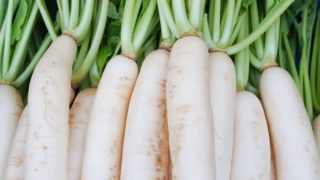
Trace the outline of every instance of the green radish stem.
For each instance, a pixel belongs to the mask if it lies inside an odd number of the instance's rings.
[[[281,1],[280,1],[276,4],[273,7],[269,12],[267,16],[262,20],[257,29],[250,33],[250,35],[248,36],[240,42],[237,43],[227,48],[226,47],[227,54],[231,55],[236,53],[240,51],[247,46],[253,42],[263,34],[280,16],[294,1],[295,0],[283,0]]]
[[[319,91],[320,87],[320,78],[318,77],[320,73],[320,53],[318,52],[320,40],[320,14],[318,10],[317,22],[316,20],[314,40],[312,52],[310,76],[310,82],[312,98],[314,109],[317,113],[320,113],[320,95]]]
[[[108,10],[108,5],[109,1],[107,0],[103,0],[101,4],[101,8],[99,11],[100,13],[97,28],[92,39],[91,45],[87,53],[86,52],[86,56],[82,62],[80,67],[79,68],[74,70],[72,82],[73,86],[77,87],[82,80],[84,79],[93,63],[96,55],[97,55],[100,44],[102,40],[103,34],[107,20]]]

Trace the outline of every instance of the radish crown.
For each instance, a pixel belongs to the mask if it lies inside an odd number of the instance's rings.
[[[77,87],[84,81],[87,76],[89,71],[93,64],[99,49],[103,36],[107,20],[108,14],[109,0],[88,1],[70,0],[72,1],[60,0],[55,0],[58,8],[56,22],[57,20],[60,31],[61,32],[70,36],[80,45],[80,50],[77,55],[77,56],[73,70],[72,85],[73,87]],[[51,19],[46,3],[49,3],[42,0],[37,0],[38,5],[43,19],[51,37],[53,39],[57,38],[57,34]]]
[[[39,9],[36,3],[30,0],[24,0],[18,1],[11,0],[7,1],[0,1],[0,61],[0,83],[7,83],[17,87],[22,86],[29,78],[35,66],[51,42],[49,36],[45,37],[41,31],[35,29],[37,28],[39,22],[37,17]]]
[[[88,30],[89,32],[85,38],[87,38],[86,47],[88,47],[88,43],[90,42],[90,46],[88,50],[88,48],[84,48],[82,52],[81,57],[80,55],[81,49],[76,60],[76,64],[82,64],[78,66],[75,66],[73,70],[72,83],[73,86],[77,86],[79,84],[84,80],[93,64],[98,52],[103,36],[106,24],[107,23],[109,0],[100,0],[95,9],[97,13],[93,18],[93,28],[94,29]],[[76,31],[81,32],[81,26],[80,26],[74,31],[77,35]],[[69,22],[73,23],[73,20]],[[73,26],[71,23],[69,26]],[[84,13],[86,12],[85,10]]]
[[[134,60],[136,60],[138,53],[140,52],[143,45],[158,23],[159,19],[155,12],[156,8],[156,0],[145,1],[141,0],[126,0],[124,8],[123,15],[121,31],[121,51],[122,55],[126,56]]]
[[[168,33],[169,28],[174,38],[179,38],[185,35],[199,35],[201,29],[205,7],[206,0],[199,0],[195,1],[191,0],[174,0],[170,1],[164,0],[157,0],[161,21],[162,21],[162,31],[165,31],[165,37],[167,40],[170,36]],[[165,23],[168,26],[164,26]]]
[[[160,4],[158,3],[162,3],[165,1],[157,1],[158,5],[158,9],[160,21],[161,31],[161,42],[160,47],[162,46],[164,48],[171,48],[171,47],[173,43],[175,38],[173,34],[173,32],[171,32],[168,22],[167,22],[165,17],[165,13],[162,8]],[[177,32],[174,33],[178,34]],[[173,23],[172,21],[171,23]]]
[[[251,51],[250,59],[252,62],[253,66],[254,66],[259,69],[263,69],[276,64],[275,62],[277,54],[279,37],[280,27],[280,19],[278,18],[263,35],[258,38],[253,45]],[[273,7],[276,6],[276,2],[272,0],[267,0],[265,4],[263,5],[258,6],[257,2],[254,2],[250,8],[251,26],[251,30],[253,30],[258,26],[260,22],[261,16],[264,16],[264,14],[268,14]],[[265,9],[265,11],[259,12],[258,13],[258,9]]]

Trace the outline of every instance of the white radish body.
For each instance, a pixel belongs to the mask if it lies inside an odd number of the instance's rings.
[[[85,142],[87,132],[87,128],[90,116],[92,106],[96,91],[96,88],[88,88],[80,91],[77,95],[74,101],[70,110],[69,123],[69,129],[70,127],[69,136],[68,162],[68,180],[77,180],[81,179],[81,172],[82,160]]]
[[[4,176],[5,171],[7,164],[8,159],[13,138],[15,133],[19,118],[23,108],[23,102],[21,97],[18,91],[13,87],[9,85],[1,84],[0,85],[0,140],[0,178],[1,180]]]
[[[271,162],[271,158],[270,145],[267,122],[265,116],[262,106],[259,100],[255,95],[247,91],[237,92],[236,105],[236,115],[234,133],[234,147],[232,165],[231,180],[243,180],[247,179],[266,180],[270,180]]]
[[[315,136],[318,148],[319,154],[320,156],[320,115],[319,115],[314,119],[313,124],[313,128],[314,136]]]
[[[274,150],[277,179],[282,180],[320,180],[320,168],[319,155],[317,149],[316,141],[313,134],[311,125],[304,104],[295,84],[288,72],[278,67],[271,67],[263,71],[260,83],[260,90],[266,115],[271,135],[271,139]]]
[[[231,172],[231,165],[233,148],[234,128],[235,111],[236,97],[236,78],[234,65],[232,61],[229,56],[225,53],[221,52],[211,52],[209,55],[209,68],[210,90],[211,107],[212,109],[213,119],[215,134],[215,150],[216,172],[216,180],[222,180],[229,179]]]
[[[167,51],[158,49],[147,56],[143,63],[130,100],[129,108],[126,123],[122,160],[121,175],[121,179],[125,180],[136,179],[146,179],[151,180],[164,179],[168,179],[169,157],[169,148],[167,123],[166,100],[166,78],[167,66],[169,55]]]
[[[96,94],[92,109],[88,127],[86,142],[83,160],[82,173],[82,180],[92,180],[119,179],[120,175],[122,150],[123,139],[124,135],[125,121],[130,98],[138,73],[138,69],[136,64],[133,60],[121,55],[119,55],[112,58],[107,65],[100,81]]]
[[[69,109],[70,94],[70,89],[72,70],[72,65],[76,55],[77,47],[76,42],[70,37],[66,35],[61,35],[53,41],[51,45],[47,50],[34,70],[30,83],[28,101],[28,131],[26,151],[25,176],[25,180],[67,180],[68,139]]]
[[[181,38],[174,44],[169,58],[167,78],[167,87],[166,92],[168,116],[169,139],[170,147],[170,154],[172,162],[172,179],[195,180],[193,179],[210,180],[215,179],[214,136],[214,131],[212,119],[212,114],[210,104],[209,79],[209,59],[208,50],[204,42],[199,37],[191,36]]]
[[[24,171],[25,165],[24,167],[25,153],[26,140],[27,130],[27,126],[28,112],[27,107],[25,107],[20,117],[17,129],[15,133],[8,161],[4,180],[23,180],[24,178]]]

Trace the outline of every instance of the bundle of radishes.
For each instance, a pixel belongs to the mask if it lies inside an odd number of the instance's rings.
[[[252,180],[320,180],[320,117],[320,66],[320,14],[317,10],[318,0],[284,0],[146,0],[0,0],[0,123],[0,180],[98,180],[113,179],[136,180],[170,179],[185,180]]]

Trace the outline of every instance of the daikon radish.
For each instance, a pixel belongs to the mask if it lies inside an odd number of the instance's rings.
[[[92,107],[90,121],[88,127],[85,147],[83,159],[82,173],[81,178],[84,180],[95,179],[95,180],[108,178],[111,179],[119,179],[120,175],[122,148],[126,116],[130,98],[138,73],[138,67],[134,61],[122,55],[119,55],[112,58],[107,65],[105,69],[99,84]]]
[[[126,123],[123,151],[121,174],[121,179],[168,179],[169,169],[169,145],[167,119],[166,96],[166,76],[169,53],[165,50],[158,49],[147,56],[143,63],[136,83],[131,97],[128,112]]]
[[[55,39],[52,43],[36,67],[33,74],[30,82],[28,100],[28,130],[26,150],[25,176],[25,180],[56,179],[62,180],[67,179],[68,130],[70,91],[70,87],[72,71],[72,65],[76,55],[77,47],[75,40],[67,35],[62,35]]]
[[[98,86],[91,113],[86,140],[81,177],[84,180],[90,180],[120,179],[120,175],[125,124],[130,99],[138,74],[138,68],[135,60],[144,43],[157,24],[151,22],[155,19],[156,1],[151,1],[142,9],[143,1],[125,0],[121,29],[121,55],[114,56],[108,63],[104,70],[102,77]]]
[[[216,171],[218,179],[228,179],[231,172],[231,165],[233,148],[234,126],[235,113],[236,97],[236,81],[234,64],[230,58],[226,53],[222,52],[210,52],[209,57],[209,69],[210,89],[210,93],[211,105],[213,116],[213,120],[215,132],[215,149]]]
[[[241,91],[237,93],[236,106],[236,115],[234,137],[234,147],[232,164],[231,179],[236,180],[251,179],[270,180],[271,162],[270,143],[269,138],[267,123],[263,109],[261,104],[258,98],[253,94],[247,91]]]
[[[81,179],[81,170],[83,154],[88,123],[89,121],[91,110],[96,91],[96,88],[88,88],[80,91],[77,95],[74,101],[70,110],[69,121],[69,138],[68,161],[68,180],[77,180]]]
[[[208,76],[209,56],[207,48],[203,41],[199,37],[191,36],[186,36],[176,42],[173,46],[169,59],[167,78],[167,101],[168,119],[169,135],[170,151],[172,162],[172,175],[173,179],[215,179],[214,138],[214,133],[210,103],[209,80]]]
[[[4,176],[5,170],[6,169],[7,161],[9,157],[10,150],[16,129],[20,115],[23,109],[23,102],[21,97],[18,91],[13,87],[9,85],[4,84],[0,84],[0,123],[1,121],[0,130],[0,145],[1,143],[0,150],[0,178],[1,180]]]
[[[275,156],[275,163],[277,175],[277,179],[302,180],[300,179],[316,180],[320,179],[320,169],[319,154],[317,148],[316,142],[308,116],[302,100],[294,82],[288,73],[284,70],[278,67],[270,67],[263,71],[260,83],[260,87],[261,95],[270,130]]]
[[[25,154],[26,139],[27,131],[27,122],[28,116],[27,111],[28,113],[27,106],[26,106],[23,111],[20,117],[17,129],[13,140],[7,165],[4,179],[7,180],[23,180],[24,178],[24,172],[25,164],[24,166]]]

